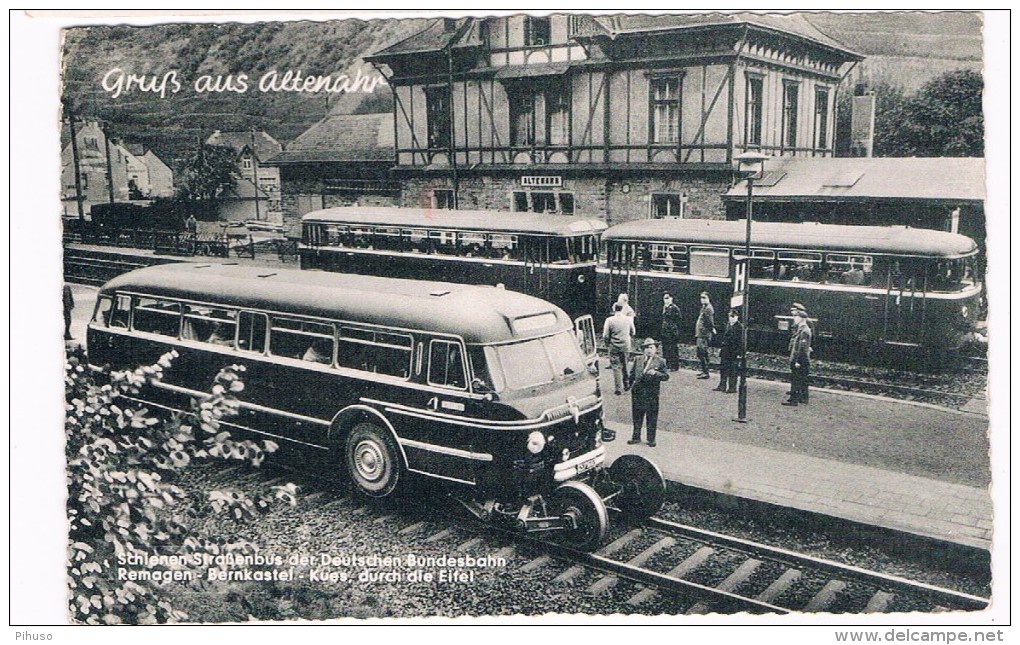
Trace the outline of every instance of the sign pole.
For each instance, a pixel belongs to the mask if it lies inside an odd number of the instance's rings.
[[[751,239],[752,209],[752,198],[754,177],[750,175],[747,179],[746,222],[745,251],[745,262],[742,296],[741,321],[742,327],[741,350],[738,392],[738,414],[735,421],[741,423],[747,423],[747,357],[749,314],[749,269],[751,254],[750,249]]]

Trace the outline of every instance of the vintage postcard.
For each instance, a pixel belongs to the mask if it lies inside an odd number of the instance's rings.
[[[14,407],[35,429],[12,428],[12,583],[31,590],[11,605],[18,640],[49,639],[55,625],[526,623],[668,624],[733,630],[768,625],[839,640],[942,640],[1001,640],[1010,579],[999,558],[1008,548],[1008,430],[990,348],[1008,345],[1003,242],[1003,118],[989,109],[1004,84],[1001,12],[577,11],[185,15],[27,14],[15,18],[27,72],[57,89],[11,115],[18,152],[48,161],[15,195],[11,233],[28,220],[52,255],[12,292],[11,300],[52,298],[62,281],[63,345],[56,340],[56,306],[36,335],[64,376],[60,405],[55,377],[34,413]],[[56,487],[45,504],[16,499],[38,471],[45,456]],[[22,236],[12,235],[13,265],[25,256]],[[52,68],[28,58],[49,46]],[[46,575],[23,572],[45,561]]]

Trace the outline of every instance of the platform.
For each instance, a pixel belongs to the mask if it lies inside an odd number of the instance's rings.
[[[713,391],[719,377],[701,381],[692,370],[681,370],[662,386],[657,447],[627,444],[632,429],[629,394],[606,396],[606,425],[617,432],[617,440],[607,444],[610,459],[631,452],[647,456],[659,466],[667,480],[755,501],[770,503],[982,549],[991,548],[993,508],[989,490],[988,419],[985,415],[909,403],[875,396],[812,389],[810,405],[782,407],[788,384],[752,379],[748,381],[748,423],[736,423],[737,395]],[[613,379],[605,364],[601,378]]]

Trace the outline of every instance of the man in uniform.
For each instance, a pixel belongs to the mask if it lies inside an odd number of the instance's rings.
[[[619,301],[613,305],[613,315],[605,320],[602,338],[608,349],[610,362],[614,375],[615,395],[621,395],[623,389],[628,386],[627,366],[631,349],[631,338],[635,333],[633,318],[625,313],[623,306]]]
[[[647,443],[651,448],[656,446],[657,419],[659,406],[660,382],[668,380],[669,376],[665,360],[656,354],[656,340],[648,338],[640,344],[643,354],[635,360],[631,391],[632,403],[633,434],[628,444],[637,444],[641,442],[641,432],[643,423],[647,428]]]
[[[728,325],[723,334],[722,347],[720,353],[721,371],[719,384],[714,390],[729,393],[735,393],[737,385],[739,361],[742,348],[742,332],[743,328],[739,320],[739,312],[735,309],[730,309],[728,316]]]
[[[808,390],[809,370],[812,336],[812,331],[807,321],[808,317],[807,312],[801,307],[796,307],[791,311],[794,321],[794,326],[791,336],[789,348],[790,352],[791,386],[789,399],[782,404],[787,406],[795,406],[808,403]]]
[[[700,293],[701,308],[696,323],[695,335],[696,339],[696,351],[700,366],[700,372],[696,378],[703,379],[709,379],[709,348],[712,337],[716,332],[714,321],[714,310],[707,292]]]
[[[663,356],[666,361],[670,371],[678,371],[680,363],[678,345],[680,338],[681,312],[679,308],[674,302],[671,294],[665,293],[663,297],[663,306],[661,328],[661,336],[663,344]]]

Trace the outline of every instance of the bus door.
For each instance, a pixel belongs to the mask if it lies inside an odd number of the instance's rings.
[[[547,299],[549,294],[550,279],[548,263],[549,252],[548,245],[549,240],[545,237],[525,237],[520,238],[522,244],[525,264],[524,289],[525,293]]]
[[[910,267],[901,270],[897,265],[890,269],[887,279],[887,290],[885,306],[885,326],[884,341],[893,343],[914,344],[920,343],[924,332],[926,301],[926,275],[921,271],[912,271]]]
[[[597,341],[593,316],[587,314],[574,319],[575,334],[580,349],[585,358],[588,365],[591,366],[597,364]]]
[[[632,307],[636,307],[639,289],[636,273],[639,267],[639,247],[643,246],[636,243],[624,242],[610,245],[609,267],[610,271],[609,291],[606,295],[608,308],[605,314],[610,316],[612,306],[617,300],[620,294],[627,293]]]

